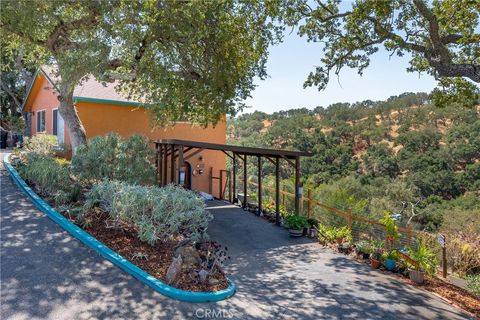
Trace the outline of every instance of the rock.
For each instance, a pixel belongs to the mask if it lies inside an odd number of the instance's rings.
[[[188,267],[189,268],[200,265],[201,261],[201,259],[198,251],[195,247],[190,245],[185,245],[187,246],[182,246],[176,249],[175,254],[175,256],[181,256],[183,263],[184,267]]]
[[[210,279],[208,280],[210,281],[208,281],[210,285],[217,285],[220,281],[218,279],[212,278]]]
[[[205,283],[207,280],[208,275],[209,275],[208,271],[207,271],[203,269],[199,271],[198,276],[199,274],[199,279],[201,283]]]
[[[167,271],[166,277],[166,281],[169,285],[174,283],[178,277],[180,270],[181,272],[182,264],[182,258],[179,254],[177,257],[174,257],[172,262]]]

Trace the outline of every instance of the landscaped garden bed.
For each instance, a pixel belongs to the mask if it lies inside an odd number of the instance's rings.
[[[85,218],[88,223],[83,229],[113,250],[131,262],[163,282],[167,281],[166,277],[167,271],[175,255],[178,251],[181,240],[172,239],[171,241],[158,243],[152,246],[145,242],[138,239],[137,232],[133,226],[129,225],[122,225],[113,228],[109,226],[110,220],[107,214],[98,210],[91,210],[86,214]],[[229,284],[224,274],[220,272],[214,273],[206,283],[200,283],[196,277],[195,270],[192,266],[191,268],[185,268],[179,275],[176,287],[183,290],[207,292],[210,291],[219,291],[228,288]],[[215,246],[217,243],[205,241],[207,242],[195,244],[195,248],[204,256],[203,252],[199,249],[202,245]],[[75,219],[64,213],[64,216],[68,217],[75,221]]]
[[[436,274],[437,268],[435,255],[422,243],[418,243],[416,248],[408,248],[408,250],[402,250],[394,249],[394,245],[395,241],[398,237],[396,230],[389,217],[387,215],[379,221],[390,227],[386,227],[387,233],[385,242],[372,237],[360,240],[354,243],[352,241],[352,237],[347,228],[341,228],[329,227],[321,224],[318,226],[319,240],[321,244],[334,250],[340,253],[345,254],[356,260],[370,265],[371,267],[398,277],[403,282],[419,287],[436,294],[454,305],[479,318],[480,318],[480,296],[477,295],[443,280]],[[412,273],[421,273],[422,277],[421,282],[411,276]]]
[[[33,199],[39,195],[46,203],[35,203],[53,215],[54,221],[60,219],[60,214],[67,219],[63,224],[73,234],[77,233],[70,221],[85,231],[108,248],[97,251],[94,244],[89,246],[116,264],[126,271],[136,267],[124,265],[122,258],[140,268],[130,273],[155,288],[159,287],[170,296],[189,301],[213,301],[231,296],[234,292],[234,286],[226,276],[223,265],[229,258],[227,248],[214,241],[210,241],[206,232],[212,216],[205,208],[205,202],[193,192],[173,185],[158,187],[154,185],[155,170],[151,163],[151,153],[146,139],[136,136],[123,140],[116,135],[112,134],[90,140],[88,145],[81,147],[74,156],[71,163],[57,156],[59,152],[55,139],[48,135],[35,137],[26,141],[24,151],[15,151],[11,162],[30,188],[23,183]]]

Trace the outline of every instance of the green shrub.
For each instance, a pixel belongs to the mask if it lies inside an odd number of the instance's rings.
[[[434,274],[438,264],[435,253],[429,250],[429,249],[423,242],[419,242],[416,249],[412,248],[408,248],[409,255],[413,260],[417,262],[416,270],[424,271],[429,274]]]
[[[79,196],[79,186],[73,182],[70,176],[70,170],[68,164],[56,159],[43,154],[33,153],[27,153],[24,162],[18,166],[18,170],[22,178],[32,183],[43,193],[45,193],[55,198],[57,204],[63,204],[71,201],[75,201]]]
[[[205,206],[204,201],[192,192],[173,185],[168,185],[164,187],[130,185],[124,182],[116,181],[105,181],[93,186],[86,196],[85,210],[97,206],[109,214],[112,219],[135,224],[138,228],[138,236],[142,241],[146,241],[152,245],[158,240],[167,240],[179,235],[196,240],[202,239],[212,217],[211,214],[204,210]]]
[[[358,252],[364,254],[372,254],[374,250],[374,248],[371,242],[367,240],[362,240],[355,244]]]
[[[477,275],[469,275],[466,277],[467,283],[467,290],[475,294],[480,296],[480,274],[475,274]]]
[[[99,136],[92,139],[86,144],[79,147],[78,148],[72,160],[72,169],[80,178],[91,181],[108,180],[115,180],[124,181],[133,184],[147,184],[155,182],[155,169],[152,164],[153,156],[153,150],[149,147],[147,139],[138,135],[134,135],[125,140],[115,133],[110,133],[104,136]]]
[[[308,227],[307,217],[303,216],[295,215],[290,215],[285,218],[285,225],[290,229],[298,230],[302,230],[304,228]]]
[[[43,155],[52,156],[63,150],[59,147],[57,137],[53,135],[43,134],[38,134],[31,137],[25,137],[23,149],[26,153],[34,153]]]

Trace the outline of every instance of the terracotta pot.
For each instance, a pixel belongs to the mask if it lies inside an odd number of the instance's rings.
[[[337,237],[337,239],[336,240],[338,245],[342,245],[343,241],[343,237]]]
[[[378,260],[374,259],[370,259],[371,266],[375,269],[377,269],[381,266],[381,262]]]
[[[302,237],[303,235],[303,229],[298,230],[296,229],[289,229],[289,233],[291,237]]]
[[[418,284],[422,284],[424,281],[425,272],[417,270],[409,270],[409,278],[414,282]]]

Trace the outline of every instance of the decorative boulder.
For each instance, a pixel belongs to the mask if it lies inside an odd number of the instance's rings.
[[[198,251],[194,246],[190,245],[184,245],[186,246],[181,246],[175,250],[175,256],[180,256],[182,259],[184,268],[185,267],[192,267],[200,265],[201,261],[201,259]]]
[[[179,254],[179,256],[173,258],[173,260],[167,271],[166,278],[166,283],[170,285],[175,283],[176,279],[177,279],[182,267],[182,258]]]

